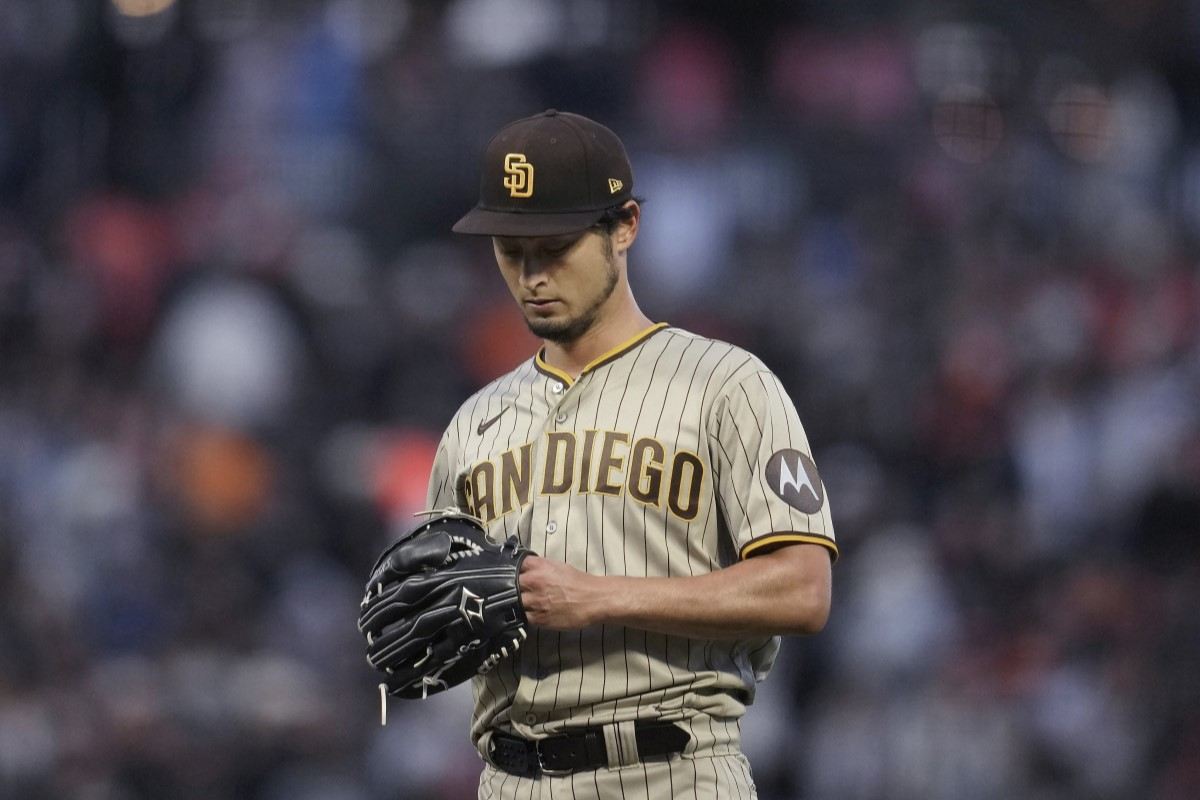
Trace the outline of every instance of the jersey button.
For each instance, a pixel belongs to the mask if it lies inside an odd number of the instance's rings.
[[[556,533],[558,529],[557,522],[552,520],[547,523],[545,531],[549,534],[552,534]]]
[[[567,420],[567,413],[559,413],[555,418],[556,423],[565,423]]]
[[[533,713],[529,713],[524,716],[524,720],[527,724],[532,725],[536,724],[538,720],[537,715]]]
[[[557,381],[551,382],[551,391],[555,394],[561,394],[564,389],[564,383]]]

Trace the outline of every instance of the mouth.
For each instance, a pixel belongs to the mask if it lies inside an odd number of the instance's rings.
[[[536,309],[546,309],[559,302],[558,300],[550,299],[528,299],[524,301],[527,306]]]

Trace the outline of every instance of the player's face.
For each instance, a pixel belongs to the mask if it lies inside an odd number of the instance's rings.
[[[532,332],[543,339],[563,343],[573,342],[593,326],[619,282],[619,271],[608,235],[591,230],[581,233],[544,237],[492,237],[498,265]]]

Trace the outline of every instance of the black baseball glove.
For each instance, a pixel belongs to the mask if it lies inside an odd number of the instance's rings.
[[[518,577],[523,559],[531,553],[513,537],[500,546],[490,541],[480,520],[450,509],[436,514],[410,531],[385,550],[373,567],[361,605],[358,627],[367,639],[367,660],[384,675],[380,685],[386,721],[386,694],[407,698],[423,698],[461,683],[475,674],[489,671],[502,659],[518,649],[526,636],[526,617],[520,601]]]

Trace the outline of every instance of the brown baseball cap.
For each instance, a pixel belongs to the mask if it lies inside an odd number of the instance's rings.
[[[508,124],[492,137],[484,153],[479,203],[453,226],[454,233],[503,236],[532,236],[557,235],[584,230],[598,221],[606,209],[622,204],[632,197],[633,172],[622,142],[610,129],[584,116],[552,109]]]

